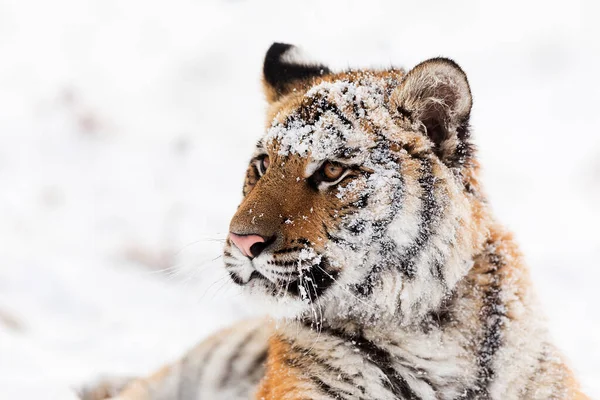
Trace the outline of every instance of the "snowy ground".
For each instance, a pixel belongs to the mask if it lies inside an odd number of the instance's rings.
[[[499,217],[515,231],[527,256],[554,335],[593,397],[600,398],[600,263],[600,115],[598,111],[600,58],[598,1],[554,3],[550,2],[402,1],[298,1],[285,5],[278,0],[248,1],[239,0],[147,2],[139,0],[56,1],[0,0],[0,399],[72,399],[70,387],[98,373],[143,374],[178,355],[208,333],[251,312],[225,277],[218,258],[229,220],[239,200],[243,173],[254,142],[262,130],[264,105],[258,84],[263,53],[273,40],[299,44],[312,55],[336,67],[398,64],[409,67],[428,57],[443,55],[456,59],[469,74],[475,100],[473,121],[491,201]]]

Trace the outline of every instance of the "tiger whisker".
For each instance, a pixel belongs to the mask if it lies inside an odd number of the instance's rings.
[[[317,320],[317,314],[314,306],[314,302],[310,300],[310,290],[305,284],[305,280],[301,274],[300,277],[300,282],[307,292],[307,295],[310,303],[311,313],[312,313],[315,320]],[[314,347],[314,344],[316,344],[316,339],[311,345],[311,347],[307,349],[306,350],[304,354],[307,355],[311,352]],[[316,295],[316,290],[315,293]]]
[[[226,278],[219,288],[214,292],[212,296],[211,301],[214,300],[215,297],[224,287],[226,291],[228,287],[229,288],[231,288],[230,281],[227,279]]]
[[[199,301],[202,301],[205,297],[210,289],[216,284],[223,280],[225,280],[225,282],[229,282],[229,280],[225,278],[228,278],[224,276],[223,276],[214,281],[212,284],[207,287],[201,296],[200,295]]]
[[[317,289],[314,282],[314,276],[312,272],[313,271],[310,271],[312,280],[310,282],[313,288],[315,295],[315,302],[318,308],[319,312],[319,317],[317,321],[317,336],[311,345],[311,346],[309,350],[310,352],[318,342],[321,336],[323,324],[323,313],[322,308],[318,299]]]
[[[361,299],[351,292],[344,286],[338,282],[336,278],[335,278],[325,270],[319,265],[315,265],[320,269],[335,283],[343,290],[349,294],[364,305],[369,307],[373,310],[377,310],[375,309],[377,308]]]
[[[195,275],[204,270],[207,266],[206,264],[213,262],[224,256],[224,255],[220,255],[213,258],[202,261],[199,265],[193,265],[189,268],[182,267],[182,264],[176,264],[163,269],[145,272],[150,275],[157,274],[163,274],[169,279],[173,279],[179,275],[187,273],[186,269],[192,269],[193,274]]]
[[[211,238],[203,238],[195,241],[190,242],[184,245],[178,250],[176,251],[174,255],[176,256],[181,254],[184,250],[192,246],[201,242],[211,241],[224,243],[227,239]]]
[[[186,287],[200,276],[201,276],[206,269],[211,266],[212,262],[214,262],[222,256],[218,256],[210,260],[205,261],[197,266],[192,265],[192,266],[183,268],[178,266],[172,269],[172,272],[166,276],[166,281],[171,282],[175,281],[180,284]]]

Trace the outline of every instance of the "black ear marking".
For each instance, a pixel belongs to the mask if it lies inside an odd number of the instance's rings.
[[[469,157],[472,146],[468,143],[469,135],[468,127],[472,100],[470,89],[466,75],[463,71],[454,61],[444,58],[434,58],[418,65],[406,74],[399,86],[395,89],[390,100],[392,105],[401,117],[408,119],[411,124],[417,123],[423,127],[426,134],[434,146],[434,150],[441,160],[452,167],[461,165]]]
[[[329,68],[321,64],[311,64],[293,59],[297,49],[294,45],[282,43],[273,43],[266,54],[263,67],[263,75],[267,97],[270,102],[276,101],[280,97],[288,93],[292,90],[292,85],[299,82],[309,80],[315,77],[324,75],[330,73]]]

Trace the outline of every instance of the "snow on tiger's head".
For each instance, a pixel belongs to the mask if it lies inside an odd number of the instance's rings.
[[[274,314],[305,317],[311,319],[358,317],[368,320],[381,315],[411,319],[435,308],[470,267],[469,260],[480,240],[479,198],[468,130],[471,97],[465,73],[451,60],[435,59],[422,63],[408,73],[394,69],[380,71],[360,70],[332,74],[325,66],[301,64],[290,58],[296,48],[282,44],[274,44],[267,53],[264,68],[264,87],[270,106],[267,132],[257,145],[246,174],[243,201],[232,220],[224,254],[226,267],[233,281],[242,286],[249,296],[267,303]]]

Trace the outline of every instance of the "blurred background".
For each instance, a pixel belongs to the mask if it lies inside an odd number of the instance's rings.
[[[566,353],[591,396],[600,398],[600,231],[600,86],[599,3],[595,1],[382,1],[172,0],[164,3],[135,0],[0,0],[0,399],[71,399],[72,387],[100,373],[143,375],[181,354],[207,334],[250,313],[224,274],[219,258],[228,223],[240,199],[243,175],[255,141],[262,134],[265,105],[260,86],[261,65],[265,51],[274,40],[300,45],[308,54],[338,70],[352,66],[413,66],[424,59],[441,55],[455,59],[469,75],[474,97],[472,120],[490,200],[497,216],[515,232],[528,261],[555,340]]]

